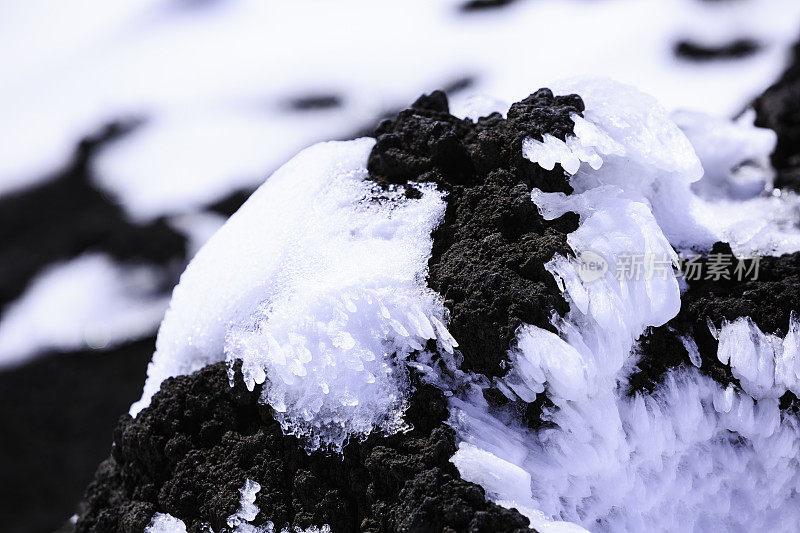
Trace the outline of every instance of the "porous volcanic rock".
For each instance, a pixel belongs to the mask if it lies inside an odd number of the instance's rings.
[[[554,331],[550,323],[552,313],[566,314],[568,306],[544,264],[556,254],[570,255],[565,235],[577,229],[578,216],[570,213],[552,221],[544,221],[530,197],[532,188],[570,193],[571,188],[561,166],[549,172],[522,157],[522,142],[527,136],[539,140],[548,133],[563,140],[575,127],[570,115],[584,111],[583,102],[578,95],[554,96],[549,89],[541,89],[524,100],[512,105],[505,118],[497,112],[474,122],[452,116],[444,93],[438,91],[417,100],[411,108],[382,123],[376,131],[377,142],[370,156],[368,167],[371,179],[381,183],[405,184],[410,195],[415,194],[414,183],[432,181],[447,193],[447,207],[444,219],[433,234],[433,250],[429,265],[428,285],[443,296],[450,315],[449,329],[458,341],[465,360],[461,368],[492,376],[501,375],[517,329],[523,322]]]
[[[375,532],[403,531],[414,532],[464,531],[487,532],[528,531],[528,520],[514,510],[507,510],[487,501],[483,489],[462,479],[449,459],[455,451],[454,433],[444,422],[448,415],[446,399],[439,389],[418,383],[406,418],[413,430],[390,436],[372,435],[363,442],[349,442],[341,455],[318,451],[308,454],[296,437],[284,435],[268,407],[258,403],[260,389],[249,392],[239,378],[231,388],[224,363],[216,363],[193,374],[166,380],[150,405],[134,419],[123,415],[115,432],[111,457],[100,465],[94,481],[88,487],[74,532],[140,533],[156,511],[172,514],[185,522],[190,532],[201,532],[204,523],[219,531],[239,506],[239,489],[248,478],[261,484],[255,503],[261,510],[253,522],[256,526],[270,520],[280,527],[285,524],[302,527],[329,524],[334,532],[364,531]]]

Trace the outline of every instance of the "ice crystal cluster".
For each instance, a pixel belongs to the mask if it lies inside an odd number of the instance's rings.
[[[439,375],[429,361],[435,352],[458,364],[458,344],[446,328],[448,317],[441,297],[425,286],[433,232],[444,215],[446,199],[434,185],[422,184],[416,197],[400,189],[379,190],[365,178],[371,139],[317,145],[301,153],[269,179],[196,256],[181,279],[162,327],[142,400],[132,407],[132,415],[145,407],[166,377],[192,372],[211,362],[228,360],[232,380],[239,365],[248,388],[264,383],[261,401],[272,407],[285,432],[301,436],[310,448],[340,448],[348,438],[402,429],[410,364],[447,392],[460,450],[451,459],[465,479],[483,485],[490,499],[524,513],[538,531],[793,531],[800,520],[800,431],[796,417],[779,408],[779,398],[787,391],[800,392],[797,319],[783,337],[762,331],[748,318],[725,323],[712,333],[719,339],[718,360],[729,368],[742,387],[724,386],[699,371],[701,363],[693,339],[683,338],[695,365],[670,369],[654,392],[627,394],[627,381],[637,362],[637,342],[648,327],[662,326],[680,311],[682,285],[672,269],[645,278],[617,276],[618,258],[633,254],[677,260],[682,252],[707,252],[715,241],[729,242],[737,256],[776,255],[800,250],[800,233],[788,223],[799,202],[790,194],[759,194],[772,180],[767,158],[775,143],[774,134],[741,120],[733,122],[694,113],[668,114],[655,100],[631,87],[604,80],[573,80],[554,87],[559,94],[578,93],[587,107],[582,116],[573,114],[574,132],[564,140],[551,136],[525,139],[519,148],[527,159],[549,170],[561,164],[575,192],[570,195],[532,190],[531,199],[548,221],[569,212],[579,215],[579,227],[566,239],[575,256],[556,255],[547,265],[571,307],[568,315],[552,318],[555,333],[527,324],[518,329],[506,375],[494,381],[461,372]],[[494,386],[510,399],[533,403],[544,393],[551,404],[542,415],[547,423],[534,429],[486,401],[482,391]],[[242,488],[242,507],[228,524],[239,532],[250,526],[257,483]],[[595,280],[582,279],[580,258],[585,252],[602,256],[609,267]],[[181,531],[175,518],[157,514],[148,531]]]

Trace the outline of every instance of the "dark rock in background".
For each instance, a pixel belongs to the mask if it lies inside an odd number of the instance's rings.
[[[91,159],[103,145],[112,142],[130,130],[131,124],[112,123],[79,144],[71,162],[57,175],[41,184],[0,198],[0,310],[23,292],[28,283],[44,268],[56,262],[68,260],[87,252],[105,252],[118,260],[166,267],[175,265],[175,281],[186,260],[186,238],[162,220],[143,225],[130,222],[121,207],[93,184],[90,165]]]
[[[771,157],[771,161],[777,172],[774,186],[800,192],[800,42],[794,46],[788,67],[779,80],[754,101],[754,106],[757,116],[755,123],[757,126],[769,128],[775,131],[778,136],[777,147]]]
[[[56,353],[48,354],[26,365],[0,373],[0,426],[2,433],[0,444],[0,519],[3,531],[22,533],[52,532],[75,512],[75,504],[102,459],[107,456],[116,422],[140,396],[148,362],[154,349],[154,338],[149,338],[102,352],[88,350],[68,354]]]
[[[3,434],[0,443],[0,520],[4,531],[51,532],[73,513],[75,502],[111,443],[111,432],[118,418],[141,394],[147,364],[154,350],[154,337],[103,351],[40,354],[40,358],[15,368],[0,371],[0,425]],[[161,220],[140,226],[129,221],[121,207],[93,184],[89,163],[99,148],[127,133],[133,124],[112,123],[80,143],[71,162],[59,174],[41,184],[0,198],[0,319],[4,307],[22,294],[28,284],[45,268],[90,252],[102,252],[125,264],[149,265],[167,274],[163,291],[170,292],[186,262],[186,238]]]
[[[682,40],[676,43],[674,50],[676,55],[680,58],[695,61],[707,61],[744,58],[752,55],[759,51],[760,47],[758,43],[751,39],[742,38],[723,45],[711,46],[702,44],[689,40]]]

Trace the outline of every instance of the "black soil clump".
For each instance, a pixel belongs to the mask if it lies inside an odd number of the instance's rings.
[[[775,187],[800,191],[800,42],[794,46],[789,65],[779,80],[764,92],[753,104],[756,114],[755,125],[773,129],[777,133],[778,141],[777,146],[771,157],[771,162],[776,171]]]
[[[456,449],[453,430],[444,423],[448,415],[446,398],[437,388],[417,383],[406,419],[414,429],[394,436],[370,436],[363,442],[349,442],[340,456],[319,451],[308,454],[296,438],[284,435],[270,408],[258,403],[260,391],[247,392],[240,375],[231,388],[224,363],[217,363],[188,376],[167,379],[148,407],[134,419],[123,415],[115,432],[111,457],[102,463],[88,488],[73,532],[140,533],[156,512],[168,513],[184,521],[190,532],[201,532],[206,524],[219,532],[239,506],[240,489],[248,478],[262,485],[255,502],[260,510],[252,524],[260,525],[270,520],[279,528],[287,524],[302,527],[330,525],[333,532],[456,532],[528,532],[528,520],[514,510],[507,510],[487,501],[483,489],[462,479],[450,460]]]
[[[743,38],[721,45],[713,46],[701,44],[690,40],[682,40],[676,43],[674,50],[676,56],[680,58],[700,62],[730,59],[738,59],[748,57],[753,55],[760,50],[760,46],[755,40]]]
[[[76,502],[92,478],[99,462],[107,457],[112,435],[120,414],[141,396],[142,385],[155,343],[155,337],[129,343],[102,352],[90,350],[68,353],[43,354],[40,358],[23,366],[4,370],[0,375],[0,427],[2,431],[0,446],[0,519],[3,531],[19,533],[37,533],[56,530],[74,511]]]
[[[140,225],[129,221],[121,207],[93,185],[90,162],[98,149],[128,132],[131,124],[113,123],[80,143],[71,161],[64,170],[40,185],[0,197],[0,309],[20,295],[31,280],[45,267],[55,262],[71,259],[87,252],[104,252],[121,261],[152,264],[162,266],[175,266],[175,279],[186,261],[186,238],[162,220]]]
[[[708,320],[718,329],[725,320],[731,322],[741,317],[749,317],[765,333],[783,336],[787,333],[791,314],[800,308],[800,252],[776,257],[760,257],[757,279],[749,277],[739,281],[732,270],[728,273],[729,279],[688,281],[689,289],[681,296],[681,309],[678,315],[665,325],[650,329],[641,340],[639,368],[629,379],[630,390],[652,392],[661,381],[665,372],[682,365],[691,365],[688,352],[681,341],[681,336],[689,336],[696,342],[701,360],[700,370],[724,386],[731,384],[739,386],[728,365],[722,364],[717,357],[718,342],[711,333]],[[733,257],[729,244],[716,243],[710,253]]]
[[[556,254],[571,254],[565,236],[577,228],[578,216],[571,213],[552,221],[544,221],[530,197],[532,188],[570,193],[571,189],[562,167],[547,171],[522,157],[522,142],[527,136],[540,140],[547,132],[563,140],[575,127],[570,115],[584,111],[583,102],[578,95],[554,96],[549,89],[542,89],[512,106],[504,119],[498,112],[475,121],[453,117],[449,112],[446,96],[438,91],[417,100],[411,108],[384,122],[376,129],[377,142],[369,158],[368,167],[371,179],[382,184],[404,185],[409,195],[418,194],[414,183],[433,182],[446,193],[447,207],[444,219],[433,234],[433,250],[429,265],[428,285],[443,296],[450,315],[449,328],[459,343],[464,359],[462,368],[491,376],[504,375],[504,363],[518,327],[525,323],[553,330],[550,321],[552,313],[566,314],[568,306],[544,264]]]

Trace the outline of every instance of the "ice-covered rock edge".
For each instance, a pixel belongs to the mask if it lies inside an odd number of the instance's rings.
[[[553,319],[559,335],[532,327],[521,328],[510,374],[498,384],[509,397],[532,401],[544,391],[556,407],[544,414],[551,425],[534,432],[491,410],[479,395],[453,400],[453,422],[462,441],[454,460],[465,479],[482,484],[497,502],[523,511],[540,531],[566,526],[546,522],[551,519],[567,520],[596,531],[736,530],[752,528],[791,531],[798,517],[800,431],[795,417],[778,411],[778,393],[797,386],[794,365],[796,321],[783,343],[743,319],[724,326],[720,336],[719,359],[730,362],[745,391],[725,389],[693,368],[672,371],[654,395],[626,397],[622,385],[635,362],[632,347],[647,326],[662,325],[680,310],[680,286],[671,269],[648,279],[617,279],[617,260],[629,254],[675,260],[675,250],[707,250],[715,240],[729,241],[737,255],[777,255],[799,250],[797,229],[786,231],[777,220],[798,204],[794,197],[777,198],[752,193],[742,199],[734,169],[746,158],[765,159],[774,146],[774,133],[699,115],[679,115],[683,133],[656,102],[632,88],[610,82],[585,80],[566,84],[565,91],[580,93],[586,105],[585,120],[576,120],[575,137],[564,142],[527,140],[522,147],[525,156],[549,169],[558,161],[572,177],[573,195],[533,193],[532,198],[547,219],[572,211],[580,214],[580,227],[567,239],[578,257],[587,251],[604,257],[609,268],[599,279],[585,280],[579,259],[556,257],[547,266],[562,286],[572,307],[569,316]],[[700,161],[706,166],[703,188],[693,184],[704,174]]]

